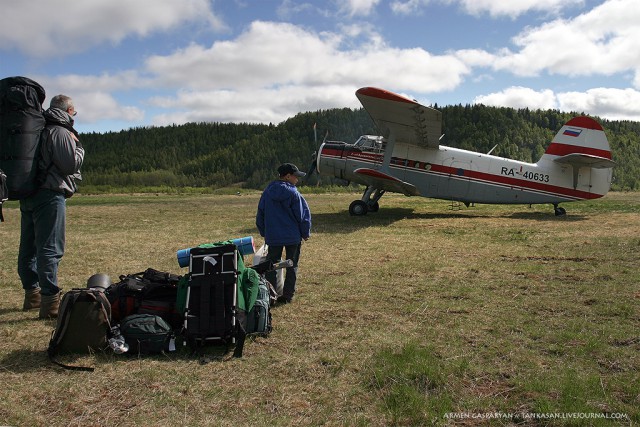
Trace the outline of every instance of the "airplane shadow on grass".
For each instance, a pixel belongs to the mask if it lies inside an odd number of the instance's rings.
[[[582,215],[576,215],[568,214],[564,216],[557,217],[553,213],[541,212],[514,212],[516,213],[507,214],[503,216],[504,218],[519,219],[550,222],[553,221],[561,221],[572,222],[583,221],[589,218]]]
[[[383,225],[389,225],[397,221],[408,219],[418,219],[455,218],[464,217],[467,215],[458,213],[438,214],[415,213],[413,209],[409,208],[386,208],[374,213],[370,213],[364,216],[351,216],[347,210],[333,213],[312,213],[312,235],[324,233],[333,234],[351,233],[367,227]],[[247,228],[242,231],[249,234],[258,232],[256,228]]]
[[[352,233],[362,229],[374,226],[389,225],[402,220],[420,219],[424,220],[447,219],[462,219],[485,218],[489,217],[511,219],[522,219],[536,221],[562,221],[573,222],[586,220],[585,216],[568,214],[562,217],[557,217],[551,212],[521,212],[507,213],[495,216],[484,214],[471,209],[462,211],[451,211],[444,213],[431,213],[417,212],[412,208],[403,208],[382,208],[377,212],[368,214],[364,216],[350,216],[347,210],[341,212],[312,214],[312,234],[337,234]],[[257,228],[246,228],[241,232],[251,236],[257,234]]]

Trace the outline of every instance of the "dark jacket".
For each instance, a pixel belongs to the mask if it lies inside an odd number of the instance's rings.
[[[67,112],[57,108],[51,108],[44,112],[46,124],[41,137],[40,160],[39,167],[42,183],[40,187],[63,193],[66,198],[71,197],[75,192],[77,188],[75,180],[81,180],[80,168],[83,162],[85,152],[78,138],[78,134],[73,127],[73,119]]]
[[[294,185],[282,180],[277,180],[270,183],[263,192],[259,202],[256,218],[256,225],[262,237],[264,237],[266,245],[290,245],[299,244],[302,240],[310,237],[311,225],[311,214],[307,202],[299,192]]]

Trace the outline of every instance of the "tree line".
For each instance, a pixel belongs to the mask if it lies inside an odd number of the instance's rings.
[[[81,134],[81,140],[87,153],[82,171],[84,177],[79,191],[114,191],[132,189],[165,187],[174,188],[199,187],[214,189],[233,187],[261,189],[275,177],[275,170],[282,162],[292,162],[304,170],[310,167],[314,154],[324,139],[354,142],[361,134],[376,134],[373,122],[363,108],[355,110],[344,108],[301,113],[277,125],[270,124],[192,123],[162,127],[141,127],[115,132]],[[480,105],[459,105],[440,107],[434,105],[443,115],[443,145],[486,153],[493,148],[492,154],[528,162],[537,162],[561,126],[579,113],[565,113],[555,110],[538,110],[491,107]],[[614,169],[613,190],[640,190],[640,123],[629,121],[609,121],[596,118],[604,127],[617,165]],[[325,185],[332,181],[323,179]]]

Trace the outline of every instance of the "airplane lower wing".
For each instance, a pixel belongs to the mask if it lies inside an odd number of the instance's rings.
[[[395,140],[407,144],[420,146],[424,148],[438,148],[441,135],[442,119],[442,113],[432,108],[424,106],[413,100],[384,90],[370,87],[358,89],[356,95],[375,123],[384,137],[388,138],[391,134],[395,135]]]
[[[393,192],[401,193],[407,196],[416,196],[420,195],[417,187],[412,184],[403,181],[395,177],[373,169],[367,168],[359,168],[354,170],[354,173],[367,185],[377,189],[381,189]]]

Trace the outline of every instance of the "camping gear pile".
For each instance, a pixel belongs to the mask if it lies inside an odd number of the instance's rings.
[[[233,348],[233,357],[242,357],[246,337],[267,336],[272,330],[271,308],[278,295],[276,289],[263,277],[266,272],[291,266],[290,260],[274,264],[257,257],[252,266],[245,266],[243,255],[253,254],[253,240],[250,236],[251,250],[245,243],[242,249],[237,245],[239,239],[201,245],[188,250],[189,262],[185,265],[183,251],[178,251],[180,266],[189,266],[189,272],[182,276],[149,268],[143,272],[119,276],[119,282],[112,283],[106,274],[97,274],[90,277],[85,288],[73,289],[63,295],[56,327],[52,334],[48,349],[49,358],[55,363],[67,369],[93,371],[91,367],[67,365],[59,362],[56,356],[66,354],[86,354],[110,349],[116,354],[139,356],[175,351],[177,342],[181,342],[190,349],[191,354],[203,354],[204,349],[213,345],[224,346],[226,352]]]

